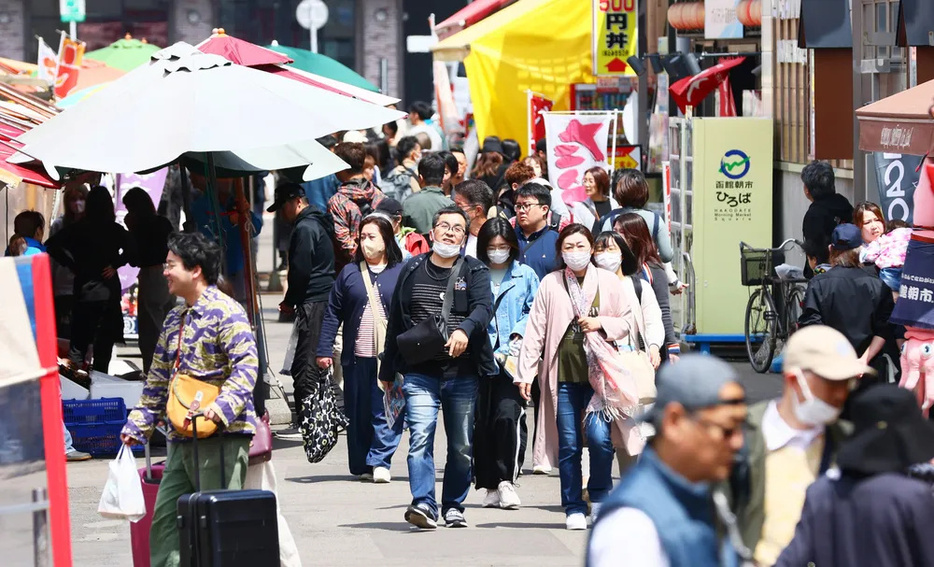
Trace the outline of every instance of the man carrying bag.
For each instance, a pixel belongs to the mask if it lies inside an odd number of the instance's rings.
[[[498,373],[486,329],[492,316],[489,269],[477,259],[459,256],[466,238],[468,221],[465,213],[455,206],[441,208],[434,216],[431,229],[432,251],[412,258],[404,266],[393,296],[379,378],[386,383],[392,383],[397,372],[404,374],[403,390],[406,402],[406,416],[410,429],[410,446],[407,460],[412,501],[405,514],[406,521],[422,529],[436,529],[439,516],[438,504],[435,497],[434,438],[439,408],[443,408],[448,449],[441,502],[441,515],[448,527],[466,527],[463,503],[470,489],[473,427],[479,380]]]
[[[177,567],[179,563],[179,537],[176,522],[176,504],[179,496],[197,491],[196,475],[201,473],[202,489],[242,489],[247,469],[250,443],[256,430],[253,391],[258,371],[257,349],[247,315],[240,304],[216,288],[220,266],[220,247],[199,233],[181,233],[170,236],[164,274],[168,281],[170,293],[185,300],[185,305],[174,308],[167,316],[139,404],[130,414],[121,434],[122,443],[129,445],[145,443],[160,420],[168,422],[171,448],[156,500],[150,537],[152,567]],[[191,416],[202,411],[204,417],[197,417],[198,453],[193,452],[191,440],[194,430]]]

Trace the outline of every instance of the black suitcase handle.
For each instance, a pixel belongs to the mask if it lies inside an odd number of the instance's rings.
[[[198,452],[197,418],[200,417],[205,418],[203,411],[199,411],[190,415],[192,426],[192,431],[193,435],[192,440],[193,445],[192,447],[193,459],[197,469],[195,477],[196,483],[196,492],[201,492],[201,471],[199,463]],[[221,489],[225,489],[225,482],[226,478],[224,468],[224,449],[223,442],[220,443],[220,473],[221,481],[220,483]]]

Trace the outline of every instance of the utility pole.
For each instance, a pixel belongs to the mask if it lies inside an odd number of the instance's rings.
[[[868,188],[866,182],[866,161],[865,156],[859,148],[859,125],[855,111],[863,106],[862,70],[863,48],[863,0],[853,0],[852,18],[853,96],[853,121],[852,126],[854,134],[853,140],[853,176],[854,198],[856,202],[867,199]]]

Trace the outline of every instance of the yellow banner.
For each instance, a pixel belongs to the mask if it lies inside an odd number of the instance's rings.
[[[638,44],[638,19],[637,0],[592,0],[593,24],[593,74],[597,76],[618,75],[636,75],[627,62],[628,58],[637,54]]]

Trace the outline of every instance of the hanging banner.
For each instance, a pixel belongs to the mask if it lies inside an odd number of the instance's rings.
[[[552,186],[560,190],[562,199],[568,204],[582,201],[587,197],[582,184],[584,172],[594,166],[608,167],[607,149],[611,124],[615,113],[561,114],[546,112],[544,116],[548,154],[548,166],[549,180]]]
[[[728,76],[730,70],[745,61],[745,56],[722,61],[716,65],[707,69],[696,75],[684,78],[671,85],[669,92],[683,114],[688,106],[695,107],[717,88],[722,81]]]
[[[47,82],[51,85],[56,82],[58,63],[58,56],[54,50],[47,44],[43,38],[38,37],[38,66],[37,75],[39,79]]]
[[[909,243],[902,272],[898,300],[890,318],[890,323],[930,330],[934,330],[934,238],[921,233],[914,233]]]
[[[61,99],[67,96],[76,86],[85,48],[85,43],[73,39],[63,33],[58,54],[58,62],[54,93],[57,98]]]
[[[540,94],[531,91],[527,91],[528,101],[529,131],[529,146],[527,155],[533,155],[535,152],[536,141],[546,137],[544,116],[540,113],[549,111],[553,108],[554,102]]]
[[[892,153],[873,152],[876,176],[880,202],[885,218],[890,220],[899,219],[911,224],[913,220],[913,196],[919,181],[922,156]]]
[[[135,174],[120,174],[116,175],[115,194],[115,210],[117,222],[125,225],[124,220],[128,212],[122,198],[128,191],[136,187],[142,188],[150,197],[157,210],[160,202],[169,168],[164,168],[145,175]],[[125,338],[134,339],[138,337],[138,280],[139,268],[125,265],[117,270],[120,279],[122,292],[121,307],[123,314]]]
[[[641,146],[637,145],[618,145],[613,156],[612,164],[614,170],[625,169],[633,169],[642,170],[642,155]]]
[[[743,26],[737,16],[737,6],[741,0],[704,0],[704,7],[704,34],[706,39],[731,39],[744,37]]]
[[[731,82],[727,74],[718,86],[719,103],[718,116],[723,117],[736,117],[737,113]]]
[[[663,188],[663,201],[667,228],[670,234],[671,232],[671,188],[671,163],[668,161],[663,161],[661,165],[661,169]]]
[[[594,76],[609,75],[637,75],[627,64],[627,58],[638,54],[638,19],[637,0],[592,0],[593,20],[593,72]]]

